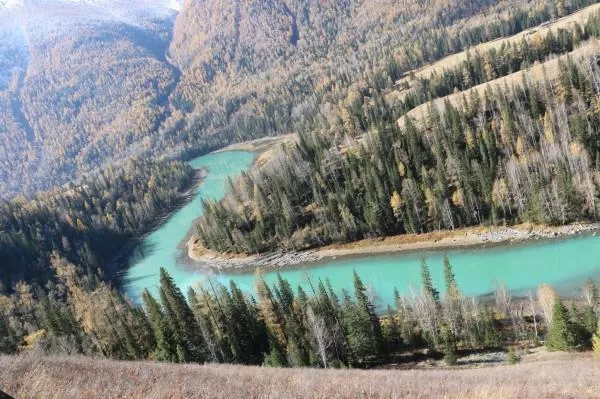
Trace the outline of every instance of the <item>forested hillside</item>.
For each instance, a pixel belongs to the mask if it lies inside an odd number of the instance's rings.
[[[586,0],[569,2],[508,0],[504,1],[429,2],[329,1],[254,1],[250,2],[186,1],[176,19],[174,11],[151,12],[144,2],[134,1],[128,10],[118,1],[111,10],[55,0],[56,7],[44,7],[36,2],[28,2],[26,13],[11,17],[16,11],[0,11],[0,64],[4,67],[0,80],[0,115],[5,123],[0,128],[5,138],[0,145],[0,193],[6,198],[22,192],[28,195],[65,183],[84,173],[130,157],[170,155],[187,157],[245,139],[315,128],[315,113],[331,110],[331,118],[341,109],[347,123],[357,123],[348,119],[368,88],[391,88],[397,79],[414,68],[482,42],[509,35],[569,13],[590,3]],[[19,17],[30,22],[21,27]]]
[[[55,274],[50,264],[51,255],[60,256],[76,264],[79,273],[91,281],[113,278],[118,268],[112,267],[115,256],[134,239],[149,231],[158,217],[170,211],[181,202],[183,190],[190,186],[194,178],[194,171],[186,164],[178,161],[162,162],[132,160],[119,167],[108,167],[101,172],[87,176],[75,185],[38,195],[32,200],[20,199],[0,202],[0,292],[12,292],[19,281],[45,286],[48,281],[54,280]]]
[[[0,85],[0,115],[5,122],[0,128],[6,138],[0,146],[0,190],[3,194],[18,193],[34,194],[38,189],[48,189],[68,182],[111,161],[124,161],[128,157],[139,154],[151,147],[146,136],[158,128],[166,111],[166,97],[175,83],[177,71],[165,61],[164,54],[171,32],[172,20],[151,20],[141,26],[106,19],[101,15],[90,18],[59,11],[52,12],[42,6],[40,11],[34,8],[31,13],[44,12],[44,28],[39,27],[41,20],[34,20],[23,34],[26,38],[25,48],[12,44],[27,53],[25,65],[6,65],[10,75],[7,86]]]
[[[6,82],[0,102],[5,108],[3,182],[9,195],[56,186],[95,168],[72,183],[28,198],[19,197],[0,203],[0,353],[82,354],[117,359],[188,363],[229,363],[280,367],[359,368],[382,367],[416,358],[453,366],[462,355],[494,352],[513,364],[521,358],[514,348],[539,346],[542,338],[549,351],[600,350],[598,319],[600,297],[594,281],[587,281],[579,298],[561,299],[553,288],[543,284],[526,298],[513,298],[500,281],[490,298],[466,298],[457,282],[450,259],[444,257],[444,287],[434,286],[426,258],[421,263],[421,287],[404,296],[395,291],[395,307],[380,309],[376,296],[354,272],[352,291],[335,292],[328,281],[307,276],[305,285],[296,288],[280,276],[270,286],[258,271],[253,290],[211,280],[182,292],[165,269],[161,269],[157,296],[145,289],[141,304],[134,304],[113,284],[115,255],[152,228],[158,217],[177,206],[195,177],[187,164],[161,155],[187,157],[237,140],[298,130],[298,142],[288,141],[274,157],[231,183],[231,191],[221,202],[207,202],[197,233],[204,247],[230,253],[256,253],[277,250],[296,250],[369,237],[525,221],[559,225],[578,220],[598,220],[600,170],[600,71],[596,39],[600,33],[600,13],[543,35],[527,34],[517,43],[470,54],[469,47],[552,21],[589,3],[582,2],[466,1],[461,2],[299,1],[186,1],[175,21],[172,17],[108,20],[72,25],[37,38]],[[415,76],[416,68],[466,49],[466,59],[429,76]],[[411,111],[420,106],[428,109],[423,117],[412,117]],[[22,188],[17,187],[19,173],[31,176]],[[527,73],[535,64],[543,66],[540,74]]]
[[[252,253],[278,249],[300,249],[361,238],[404,233],[415,233],[483,224],[501,224],[527,221],[544,224],[563,224],[576,220],[596,220],[598,213],[599,118],[597,101],[600,73],[595,55],[577,59],[569,57],[559,60],[556,78],[523,76],[523,80],[501,85],[489,84],[483,93],[472,91],[455,106],[446,101],[441,110],[430,104],[426,116],[417,120],[408,117],[397,123],[397,117],[421,100],[417,94],[407,97],[404,109],[389,106],[381,92],[372,90],[354,114],[359,126],[335,126],[322,114],[322,131],[303,133],[297,146],[284,149],[271,165],[243,176],[228,197],[219,203],[207,203],[205,215],[198,224],[198,234],[205,247],[224,252]],[[580,26],[545,37],[540,44],[524,42],[518,47],[471,58],[460,66],[460,79],[456,77],[457,69],[449,70],[437,80],[421,80],[430,95],[451,93],[457,86],[465,88],[520,69],[551,54],[569,51],[576,42],[596,34],[598,15],[589,20],[585,30]]]

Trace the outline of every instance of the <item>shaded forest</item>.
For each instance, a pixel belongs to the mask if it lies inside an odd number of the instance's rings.
[[[150,230],[160,216],[170,211],[182,201],[182,192],[191,186],[194,179],[194,172],[187,164],[177,161],[163,161],[132,160],[116,168],[109,167],[100,172],[85,177],[75,185],[40,194],[30,201],[22,198],[0,202],[0,257],[1,261],[0,292],[13,290],[18,281],[35,282],[42,286],[54,278],[54,272],[50,266],[51,254],[59,255],[76,264],[80,273],[84,274],[89,280],[112,279],[119,268],[113,265],[115,256],[133,240]]]

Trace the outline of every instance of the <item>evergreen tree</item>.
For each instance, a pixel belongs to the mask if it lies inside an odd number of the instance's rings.
[[[456,280],[455,276],[452,269],[452,266],[446,253],[443,258],[444,277],[447,294],[451,299],[456,300],[460,298],[460,292]],[[429,281],[431,281],[430,278],[429,276]]]
[[[369,299],[367,295],[365,286],[355,270],[353,271],[353,277],[355,296],[360,317],[362,321],[368,328],[369,334],[372,340],[371,347],[374,355],[378,356],[382,354],[384,343],[382,335],[380,321],[375,311],[375,307]]]
[[[434,287],[428,265],[426,263],[425,258],[421,258],[421,273],[422,289],[424,293],[434,299],[436,303],[439,303],[440,296],[438,290]]]
[[[396,351],[400,348],[402,344],[402,340],[400,328],[395,315],[391,307],[388,304],[387,312],[387,316],[383,325],[382,329],[382,333],[385,343],[385,349],[387,354]]]
[[[143,292],[142,296],[144,304],[153,332],[156,342],[156,348],[153,355],[156,360],[173,362],[177,361],[176,346],[170,324],[168,322],[159,304],[149,292],[146,288]]]
[[[172,278],[163,267],[160,270],[160,294],[163,307],[166,318],[172,327],[180,362],[202,362],[204,359],[204,345],[200,328],[196,320],[193,312],[186,301],[181,291],[175,284]]]
[[[558,297],[553,304],[552,313],[552,323],[546,337],[546,345],[550,350],[565,351],[573,349],[577,344],[576,339],[576,335],[573,324],[570,318],[569,312]]]
[[[449,326],[444,323],[440,329],[440,339],[442,344],[444,356],[444,362],[448,365],[452,365],[456,364],[457,358],[457,353],[456,337]]]

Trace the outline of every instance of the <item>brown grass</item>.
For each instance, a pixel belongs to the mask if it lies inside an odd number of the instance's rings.
[[[494,48],[498,51],[504,43],[519,44],[524,37],[528,38],[537,35],[541,38],[545,37],[551,31],[556,34],[559,29],[570,29],[574,24],[584,25],[592,14],[600,9],[600,4],[594,4],[579,11],[556,20],[548,24],[528,29],[509,37],[500,38],[477,45],[466,50],[443,58],[413,71],[416,78],[428,78],[434,73],[441,74],[445,69],[449,69],[461,64],[467,57],[468,51],[472,54],[478,51],[482,54]],[[408,81],[411,79],[407,76],[396,83]]]
[[[488,86],[502,89],[506,86],[520,85],[522,83],[524,74],[531,81],[537,81],[546,78],[550,80],[555,79],[559,74],[559,61],[563,62],[569,57],[575,60],[591,55],[596,54],[600,51],[600,42],[594,39],[590,40],[571,52],[567,54],[551,59],[543,63],[536,64],[530,68],[478,85],[466,90],[433,100],[436,107],[441,110],[447,99],[453,106],[459,106],[464,98],[469,98],[471,91],[477,91],[481,97]],[[420,120],[428,114],[430,103],[424,103],[414,108],[407,113],[407,116]],[[400,127],[404,127],[405,115],[398,122]]]
[[[362,371],[358,370],[278,369],[253,367],[214,365],[173,365],[148,362],[122,362],[78,357],[74,358],[21,356],[17,357],[0,357],[0,387],[17,398],[344,398],[426,398],[430,397],[455,398],[600,398],[600,362],[595,361],[590,354],[546,353],[540,358],[535,356],[511,367],[506,365],[473,369],[383,370]]]

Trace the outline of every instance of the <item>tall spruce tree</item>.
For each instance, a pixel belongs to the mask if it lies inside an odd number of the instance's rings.
[[[155,338],[156,346],[153,356],[156,360],[161,361],[176,362],[177,360],[176,346],[170,324],[168,322],[162,310],[160,305],[150,293],[147,289],[143,291],[142,297],[144,304],[153,332]]]
[[[571,350],[577,345],[575,329],[567,309],[558,297],[553,304],[552,313],[552,323],[546,337],[546,345],[550,350],[563,351]]]
[[[439,291],[434,287],[431,276],[429,268],[424,257],[421,260],[421,273],[422,289],[425,294],[430,296],[434,299],[436,303],[439,303],[440,297]]]
[[[383,352],[384,342],[381,330],[379,319],[375,311],[375,306],[369,299],[364,284],[358,275],[354,270],[353,275],[354,292],[356,303],[353,307],[353,330],[355,334],[360,336],[366,341],[359,346],[364,349],[360,352],[370,352],[371,355],[380,356]]]
[[[169,323],[172,327],[177,347],[178,356],[180,362],[202,362],[204,359],[204,345],[200,328],[196,320],[193,312],[186,301],[181,291],[175,284],[172,278],[164,268],[160,268],[160,291],[161,299],[165,315]]]
[[[451,299],[455,300],[460,297],[460,293],[452,267],[452,266],[448,257],[445,253],[443,259],[444,278],[446,289],[447,294]]]

